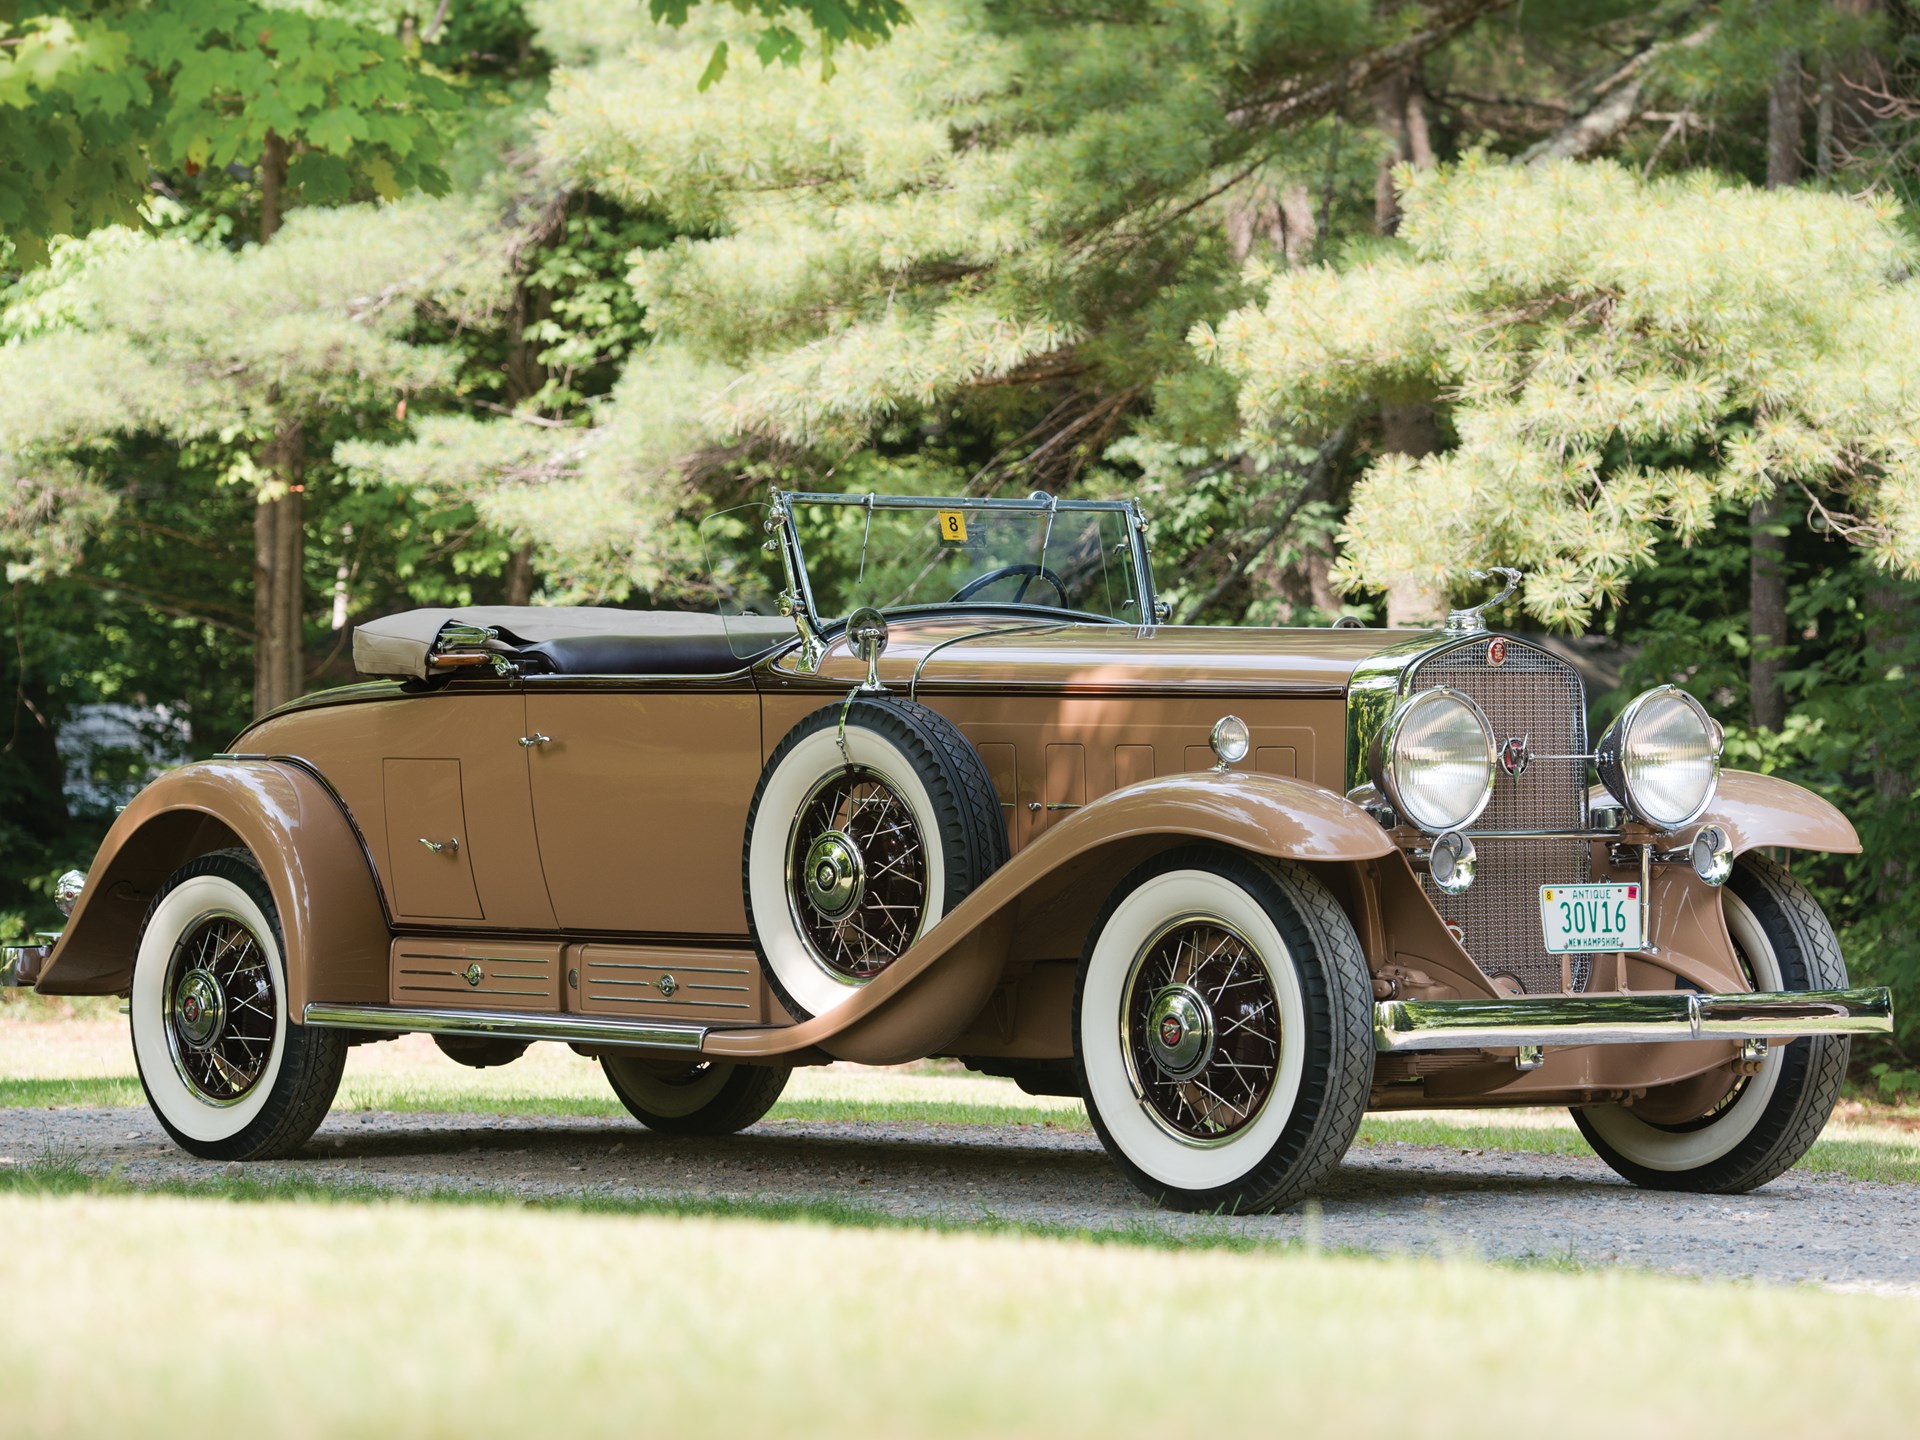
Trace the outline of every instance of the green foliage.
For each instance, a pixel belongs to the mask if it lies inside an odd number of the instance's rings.
[[[898,0],[726,0],[739,15],[757,17],[761,23],[753,39],[753,50],[763,66],[775,63],[796,66],[807,52],[805,38],[785,22],[788,15],[802,16],[812,28],[820,48],[822,80],[831,78],[835,70],[833,55],[837,47],[848,44],[869,48],[888,39],[895,29],[912,21],[907,7]],[[697,0],[648,0],[648,12],[655,21],[677,28],[684,26]],[[730,61],[730,45],[724,38],[716,43],[697,84],[702,91],[723,77]]]
[[[162,5],[122,2],[54,4],[0,26],[0,151],[10,162],[0,173],[0,227],[23,260],[36,261],[54,235],[78,235],[110,222],[138,226],[150,168],[190,176],[257,164],[271,134],[292,145],[287,184],[307,201],[333,204],[360,188],[390,198],[410,189],[444,190],[440,129],[457,104],[453,87],[406,54],[397,38],[340,16],[242,0],[192,0]]]
[[[1241,408],[1255,424],[1323,428],[1380,398],[1431,398],[1444,406],[1459,443],[1424,459],[1383,455],[1354,493],[1340,573],[1350,586],[1379,586],[1408,575],[1440,588],[1471,565],[1505,561],[1526,567],[1525,607],[1546,623],[1576,623],[1651,560],[1662,532],[1691,544],[1711,524],[1718,503],[1756,501],[1790,485],[1827,524],[1853,532],[1886,569],[1920,569],[1920,404],[1907,359],[1920,348],[1920,291],[1905,281],[1915,255],[1892,207],[1797,191],[1758,191],[1701,178],[1646,182],[1606,163],[1518,169],[1471,156],[1453,168],[1402,176],[1405,249],[1344,271],[1316,267],[1271,276],[1267,299],[1193,335],[1241,384]]]

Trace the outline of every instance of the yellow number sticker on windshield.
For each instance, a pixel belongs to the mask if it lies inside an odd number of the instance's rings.
[[[961,511],[938,511],[938,526],[940,542],[947,544],[965,544],[967,540],[967,529],[965,516]]]

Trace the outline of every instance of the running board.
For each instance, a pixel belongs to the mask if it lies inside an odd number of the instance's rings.
[[[1376,1003],[1375,1047],[1380,1052],[1647,1043],[1698,1040],[1755,1040],[1863,1033],[1892,1034],[1892,993],[1885,987],[1829,991],[1711,994],[1681,991],[1649,995],[1545,997],[1504,1000],[1396,1000]]]
[[[418,1009],[384,1006],[357,1006],[308,1004],[303,1013],[304,1024],[318,1028],[362,1030],[391,1034],[421,1032],[429,1034],[517,1039],[653,1049],[700,1051],[709,1027],[671,1022],[641,1022],[570,1015]]]

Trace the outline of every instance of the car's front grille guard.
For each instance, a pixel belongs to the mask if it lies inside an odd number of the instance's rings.
[[[1591,978],[1591,959],[1574,955],[1564,973],[1561,958],[1544,950],[1537,892],[1544,883],[1582,883],[1591,879],[1591,844],[1578,838],[1503,838],[1481,836],[1482,831],[1562,831],[1586,829],[1587,764],[1586,760],[1533,759],[1518,779],[1499,772],[1488,807],[1470,829],[1481,856],[1476,880],[1466,892],[1449,897],[1423,875],[1421,885],[1444,920],[1460,929],[1463,946],[1485,972],[1496,979],[1508,975],[1530,994],[1584,992]],[[1578,673],[1562,659],[1517,641],[1505,640],[1503,663],[1489,664],[1490,636],[1480,635],[1419,662],[1412,671],[1410,694],[1442,684],[1472,697],[1485,711],[1499,746],[1514,737],[1530,737],[1529,752],[1542,756],[1579,756],[1588,753],[1584,693]]]

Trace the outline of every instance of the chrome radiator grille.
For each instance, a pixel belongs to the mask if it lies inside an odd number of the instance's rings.
[[[1424,876],[1421,883],[1444,919],[1461,930],[1463,946],[1489,975],[1511,977],[1527,993],[1560,993],[1567,984],[1560,958],[1544,951],[1539,921],[1538,886],[1551,883],[1583,883],[1591,879],[1591,850],[1587,841],[1559,839],[1483,839],[1475,835],[1480,857],[1477,880],[1463,895],[1446,896]],[[1587,751],[1583,685],[1572,666],[1545,651],[1507,639],[1503,664],[1489,664],[1490,637],[1482,635],[1419,664],[1413,675],[1415,691],[1442,684],[1471,696],[1485,711],[1499,745],[1516,736],[1529,736],[1534,755],[1580,755]],[[1491,799],[1472,831],[1579,829],[1586,825],[1587,762],[1534,759],[1518,780],[1499,772]],[[1571,956],[1570,989],[1584,992],[1590,979],[1590,959]]]

